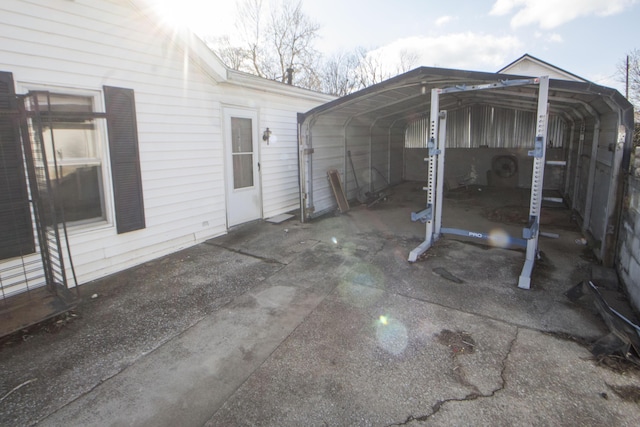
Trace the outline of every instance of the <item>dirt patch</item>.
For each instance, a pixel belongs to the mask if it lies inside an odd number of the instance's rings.
[[[529,206],[515,205],[509,205],[485,210],[484,215],[489,221],[508,224],[525,225],[529,222]],[[552,225],[571,230],[576,228],[576,224],[571,222],[570,217],[565,208],[550,208],[542,207],[540,215],[540,225]]]
[[[619,386],[607,384],[610,389],[623,400],[636,403],[640,403],[640,387],[632,385]]]
[[[598,261],[597,257],[596,256],[593,251],[593,249],[589,247],[585,247],[582,251],[580,255],[580,258],[586,261],[593,263],[597,263]]]
[[[0,351],[6,348],[15,346],[29,340],[35,336],[46,334],[55,334],[59,332],[69,324],[80,316],[74,311],[70,311],[43,321],[29,327],[0,338]]]
[[[513,224],[528,224],[529,208],[526,206],[515,206],[511,205],[497,208],[486,211],[485,214],[486,218],[494,222]]]
[[[468,332],[460,331],[455,332],[445,329],[436,336],[438,343],[449,347],[451,351],[454,355],[463,354],[469,354],[475,351],[476,342],[474,340]]]
[[[632,362],[621,356],[615,355],[604,355],[598,357],[594,359],[596,364],[597,365],[608,369],[616,373],[621,374],[626,374],[632,372],[640,373],[640,367]]]
[[[432,269],[434,273],[446,279],[460,284],[464,283],[464,281],[451,273],[445,268],[441,267],[436,267]]]

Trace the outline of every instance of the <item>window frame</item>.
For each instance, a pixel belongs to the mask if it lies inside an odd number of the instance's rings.
[[[69,234],[73,234],[105,228],[115,228],[115,219],[111,172],[108,141],[104,93],[100,90],[19,82],[17,85],[21,93],[48,92],[53,94],[91,98],[92,102],[92,114],[97,115],[93,119],[95,140],[97,145],[96,152],[100,157],[100,193],[102,209],[102,217],[66,222]],[[66,165],[95,164],[95,158],[78,158],[69,163],[63,161]]]

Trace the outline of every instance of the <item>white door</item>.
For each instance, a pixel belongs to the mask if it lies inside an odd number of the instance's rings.
[[[225,109],[224,119],[225,123],[226,165],[227,209],[227,223],[229,227],[261,218],[262,214],[262,209],[260,183],[260,169],[258,148],[257,115],[255,111],[235,109]]]

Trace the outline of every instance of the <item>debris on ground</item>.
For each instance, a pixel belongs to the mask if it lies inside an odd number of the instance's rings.
[[[640,403],[640,387],[633,385],[627,385],[619,386],[607,384],[608,387],[619,397],[623,400],[636,403]]]
[[[591,297],[599,313],[610,331],[610,333],[602,337],[593,343],[590,349],[591,353],[597,358],[605,356],[621,356],[630,362],[640,366],[640,327],[635,318],[631,318],[631,314],[623,314],[611,305],[615,300],[608,301],[603,295],[598,287],[591,281],[584,281],[565,292],[565,296],[573,302],[586,296]]]
[[[456,283],[460,284],[464,283],[464,281],[451,273],[445,268],[441,267],[436,267],[432,269],[434,273],[446,279]]]
[[[469,354],[475,351],[476,342],[473,339],[469,333],[462,331],[458,331],[454,332],[444,328],[440,333],[436,335],[438,343],[449,347],[454,355],[463,354]]]
[[[33,379],[28,380],[16,386],[6,393],[1,397],[0,398],[0,402],[2,402],[3,401],[13,393],[23,387],[37,380],[37,378],[33,378]]]
[[[618,374],[626,374],[630,372],[640,372],[640,365],[637,365],[632,362],[621,356],[613,355],[603,355],[598,357],[593,358],[597,366],[604,367]]]
[[[0,351],[4,348],[18,344],[29,340],[36,335],[48,333],[49,334],[57,333],[68,324],[78,318],[78,314],[74,311],[70,311],[53,317],[26,328],[0,338]]]

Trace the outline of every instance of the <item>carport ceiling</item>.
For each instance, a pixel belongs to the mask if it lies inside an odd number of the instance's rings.
[[[478,72],[428,67],[421,67],[318,107],[308,112],[305,117],[315,117],[329,114],[339,122],[347,123],[353,121],[407,123],[418,115],[428,112],[430,107],[431,89],[464,85],[468,86],[530,78],[525,76]],[[629,104],[616,90],[590,83],[551,80],[549,94],[550,112],[563,117],[568,120],[581,120],[587,117],[606,114],[614,110],[628,108]],[[528,111],[536,111],[538,94],[537,84],[525,86],[512,86],[487,90],[467,91],[443,94],[440,98],[440,108],[444,110],[453,110],[475,104],[482,104]]]

